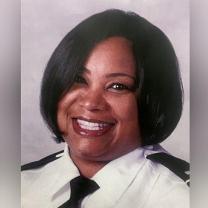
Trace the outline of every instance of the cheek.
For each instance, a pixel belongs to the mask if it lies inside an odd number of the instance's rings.
[[[58,104],[57,119],[58,126],[60,130],[63,134],[65,137],[67,134],[67,127],[68,119],[68,115],[70,111],[73,107],[74,102],[75,103],[78,96],[77,97],[77,93],[67,93],[59,102]]]
[[[57,120],[58,125],[59,129],[63,135],[66,135],[67,117],[67,108],[64,102],[61,100],[58,105]]]
[[[132,95],[127,96],[121,100],[120,99],[119,103],[115,102],[114,105],[114,114],[118,122],[118,125],[116,129],[116,133],[115,136],[117,140],[118,141],[124,146],[133,145],[137,146],[140,138],[140,128],[138,116],[138,112],[137,97],[131,94]]]
[[[126,95],[126,96],[120,99],[117,99],[111,100],[111,105],[114,112],[116,116],[119,120],[121,122],[135,122],[136,126],[138,122],[138,110],[137,99],[136,95],[132,94],[129,95]]]

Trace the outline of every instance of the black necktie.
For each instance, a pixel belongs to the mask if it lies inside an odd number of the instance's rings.
[[[60,206],[57,208],[79,208],[81,203],[81,200],[86,196],[92,193],[99,188],[99,187],[96,182],[93,181],[83,176],[78,176],[70,181],[71,190],[71,194],[70,199]]]

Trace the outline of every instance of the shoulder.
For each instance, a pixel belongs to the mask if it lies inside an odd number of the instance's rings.
[[[190,167],[189,163],[179,158],[173,156],[164,152],[158,152],[146,156],[146,158],[153,162],[158,164],[162,166],[164,166],[159,168],[162,169],[160,170],[165,169],[162,167],[166,167],[165,168],[169,170],[181,179],[189,186],[189,179]],[[167,170],[165,171],[162,172],[168,172]]]
[[[27,164],[22,165],[21,167],[21,171],[24,171],[28,170],[37,169],[42,167],[48,164],[49,163],[54,161],[59,158],[63,155],[64,151],[63,150],[58,152],[57,152],[43,158],[37,161],[32,162]]]
[[[156,178],[150,194],[149,199],[145,207],[159,207],[157,208],[164,207],[178,207],[182,208],[189,207],[189,163],[164,152],[157,152],[146,156],[150,169],[154,172],[157,177]]]
[[[169,153],[159,144],[155,144],[153,145],[143,146],[144,156],[144,157],[148,163],[152,168],[152,170],[156,171],[161,174],[165,174],[175,175],[175,178],[179,178],[181,180],[186,184],[189,186],[190,167],[189,163],[181,159],[174,156]]]
[[[59,152],[52,154],[37,161],[32,162],[24,165],[21,168],[21,201],[22,207],[54,207],[53,203],[51,199],[52,194],[56,191],[56,184],[58,180],[62,179],[59,172],[63,172],[63,168],[64,156],[63,151],[59,151]]]
[[[30,186],[36,183],[39,183],[42,179],[46,181],[55,176],[57,168],[61,165],[60,162],[61,159],[63,155],[63,151],[58,151],[60,152],[54,153],[37,161],[32,162],[21,166],[21,183],[22,191],[26,191],[32,187]]]

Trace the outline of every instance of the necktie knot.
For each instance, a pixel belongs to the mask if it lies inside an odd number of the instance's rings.
[[[71,189],[71,198],[79,200],[84,198],[86,196],[92,193],[100,187],[93,181],[85,177],[81,176],[75,178],[70,181]]]
[[[90,179],[83,176],[78,176],[70,181],[71,191],[71,195],[69,200],[59,207],[60,208],[78,208],[80,205],[82,199],[86,196],[92,193],[98,189],[99,187],[95,181],[91,180]]]

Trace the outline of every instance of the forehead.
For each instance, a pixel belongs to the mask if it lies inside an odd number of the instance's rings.
[[[106,39],[105,39],[97,44],[94,49],[94,50],[99,48],[103,48],[108,47],[106,48],[110,47],[113,48],[118,47],[122,47],[131,48],[132,44],[132,42],[126,38],[125,37],[117,36],[112,36],[114,37],[110,37]]]
[[[120,37],[111,37],[99,43],[94,47],[89,55],[85,64],[85,68],[89,70],[114,71],[120,72],[124,71],[128,73],[135,73],[135,60],[131,41],[127,40],[126,38]]]

